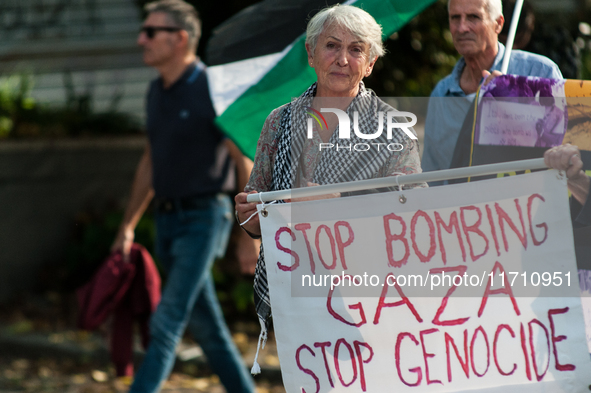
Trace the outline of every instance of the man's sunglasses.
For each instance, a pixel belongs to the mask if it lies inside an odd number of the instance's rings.
[[[155,26],[143,26],[140,31],[140,32],[144,32],[149,39],[153,39],[156,33],[156,32],[160,31],[173,32],[181,31],[183,29],[178,27]]]

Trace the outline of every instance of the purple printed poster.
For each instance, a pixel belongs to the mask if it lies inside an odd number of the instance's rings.
[[[562,144],[567,128],[568,118],[567,107],[564,90],[564,80],[508,75],[503,75],[494,79],[480,90],[476,123],[474,132],[476,145],[539,147],[550,147]]]

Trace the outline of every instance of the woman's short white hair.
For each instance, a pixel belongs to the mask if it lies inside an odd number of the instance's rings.
[[[363,42],[369,44],[370,48],[369,56],[371,61],[377,56],[379,57],[384,55],[385,51],[382,41],[382,28],[369,13],[359,8],[353,6],[337,4],[333,6],[326,8],[317,13],[309,22],[307,26],[306,37],[306,42],[314,53],[319,36],[326,28],[333,27],[340,27],[346,29],[354,36]]]

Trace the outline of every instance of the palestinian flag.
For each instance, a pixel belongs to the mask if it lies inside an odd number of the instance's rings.
[[[305,44],[305,31],[308,20],[320,10],[338,2],[329,0],[266,0],[242,11],[217,28],[208,44],[206,58],[209,65],[207,71],[212,99],[217,116],[217,124],[238,146],[250,159],[254,156],[259,135],[264,122],[271,111],[298,96],[317,79],[314,70],[308,66]],[[371,14],[382,27],[384,40],[398,30],[435,0],[352,0],[343,4],[358,6]]]

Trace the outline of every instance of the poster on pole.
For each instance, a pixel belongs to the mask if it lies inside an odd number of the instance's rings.
[[[565,181],[556,170],[428,189],[417,189],[297,203],[265,205],[266,215],[260,215],[276,342],[286,392],[498,392],[501,386],[504,392],[584,392],[591,383],[591,364],[586,341]]]
[[[588,130],[591,124],[591,81],[577,80],[561,80],[511,75],[502,75],[480,89],[475,113],[469,113],[461,133],[452,166],[477,165],[542,157],[546,149],[568,143],[579,147],[586,170],[591,170],[591,134]]]

